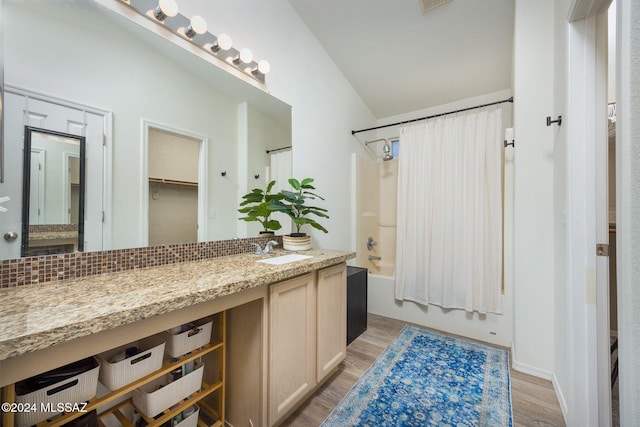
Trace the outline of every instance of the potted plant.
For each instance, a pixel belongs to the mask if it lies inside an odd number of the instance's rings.
[[[254,188],[252,191],[242,196],[243,201],[240,204],[241,208],[237,211],[247,215],[238,219],[250,222],[258,222],[262,225],[263,229],[259,234],[269,234],[273,235],[275,230],[278,230],[282,227],[278,220],[272,219],[270,217],[273,211],[269,207],[271,202],[280,198],[281,194],[270,194],[271,190],[277,181],[270,181],[265,189]]]
[[[280,197],[272,199],[269,204],[269,209],[273,211],[283,212],[293,220],[296,228],[296,232],[283,236],[283,248],[289,250],[305,250],[310,249],[310,237],[300,229],[307,224],[326,233],[329,232],[314,219],[309,216],[312,215],[323,218],[330,218],[326,213],[327,209],[307,204],[309,200],[313,200],[317,199],[324,200],[324,198],[309,190],[316,190],[312,184],[314,180],[313,178],[306,178],[300,181],[291,177],[288,181],[293,190],[281,190],[279,193]]]

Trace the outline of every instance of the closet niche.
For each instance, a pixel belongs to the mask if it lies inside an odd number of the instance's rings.
[[[186,136],[172,133],[158,129],[150,128],[148,132],[148,166],[149,186],[148,209],[148,244],[152,246],[179,243],[189,243],[198,241],[199,165],[199,147],[202,142]]]

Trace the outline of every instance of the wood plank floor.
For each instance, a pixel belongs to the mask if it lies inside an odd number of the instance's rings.
[[[407,323],[374,315],[368,315],[368,330],[347,348],[347,356],[336,372],[322,387],[281,425],[285,426],[319,426],[328,415],[366,370]],[[551,382],[511,370],[512,403],[514,416],[514,426],[561,426],[565,425]]]

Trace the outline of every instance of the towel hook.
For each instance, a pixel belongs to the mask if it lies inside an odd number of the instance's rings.
[[[547,116],[546,121],[547,126],[551,126],[551,124],[556,123],[559,125],[557,126],[561,126],[562,122],[562,117],[563,116],[559,115],[556,120],[551,120],[551,116]]]

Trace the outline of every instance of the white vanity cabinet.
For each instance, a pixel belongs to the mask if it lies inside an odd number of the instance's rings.
[[[346,355],[346,265],[342,263],[281,282],[270,286],[269,317],[270,330],[269,353],[269,425],[277,425],[286,418],[338,365]]]

